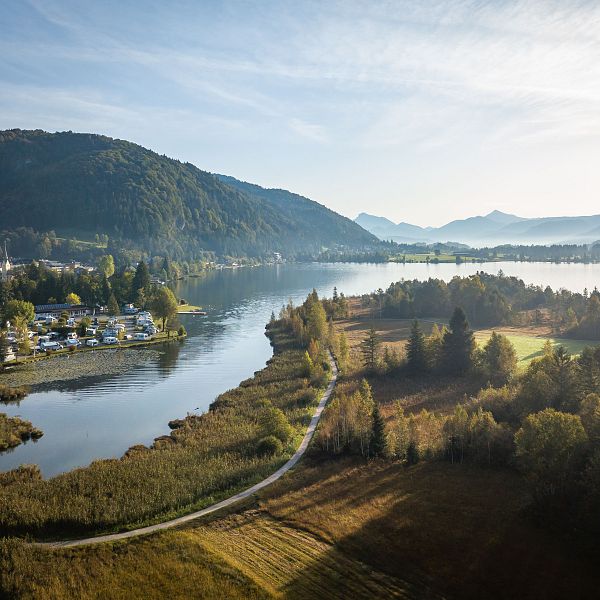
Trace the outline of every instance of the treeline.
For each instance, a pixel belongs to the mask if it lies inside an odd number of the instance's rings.
[[[586,244],[518,245],[509,244],[492,247],[485,247],[468,251],[468,255],[487,260],[496,260],[500,258],[503,260],[522,261],[576,262],[596,262],[600,260],[600,244],[596,243],[592,245]]]
[[[590,293],[586,290],[582,293],[561,289],[555,292],[551,288],[525,284],[521,279],[503,274],[493,275],[481,271],[474,275],[463,277],[456,276],[449,282],[431,278],[425,281],[413,280],[404,280],[391,284],[386,291],[381,289],[362,297],[362,305],[371,309],[373,317],[416,318],[432,317],[449,318],[455,306],[461,306],[470,322],[477,327],[486,327],[504,324],[531,325],[547,322],[552,324],[554,332],[585,339],[600,339],[600,293],[596,288]]]
[[[42,263],[32,263],[15,271],[12,279],[0,283],[0,311],[10,300],[20,300],[33,304],[64,303],[71,294],[82,303],[90,305],[106,305],[114,303],[118,306],[126,302],[136,302],[142,306],[152,288],[150,268],[147,263],[141,261],[135,269],[122,268],[117,271],[111,254],[101,257],[98,271],[92,272],[83,271],[76,273],[69,271],[57,272],[48,268]],[[161,271],[171,271],[171,266],[169,260],[161,260]]]
[[[441,243],[416,243],[412,244],[389,241],[382,241],[380,247],[376,249],[367,249],[360,252],[342,249],[330,250],[315,254],[303,255],[303,258],[328,262],[347,262],[380,263],[393,261],[398,262],[413,262],[406,256],[419,255],[433,255],[427,261],[435,264],[441,261],[437,258],[440,254],[455,255],[457,263],[463,262],[467,256],[471,261],[480,262],[512,261],[519,262],[564,262],[587,263],[600,261],[600,243],[590,244],[517,245],[505,244],[493,247],[471,248],[463,244]]]

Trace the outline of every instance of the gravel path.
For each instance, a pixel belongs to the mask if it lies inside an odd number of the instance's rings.
[[[296,465],[307,449],[314,434],[322,413],[335,387],[338,374],[337,367],[333,358],[330,353],[330,362],[332,369],[332,377],[329,384],[313,414],[311,421],[300,445],[292,457],[286,463],[270,476],[249,488],[215,504],[181,517],[153,525],[125,532],[74,540],[37,543],[41,546],[56,548],[61,548],[83,546],[107,542],[113,542],[146,535],[178,526],[203,516],[207,515],[234,504],[252,495],[276,481]]]

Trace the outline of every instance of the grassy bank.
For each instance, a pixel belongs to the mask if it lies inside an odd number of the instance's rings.
[[[182,312],[189,312],[202,310],[202,307],[200,306],[189,304],[179,304],[177,308],[177,312],[181,313]]]
[[[44,481],[34,469],[0,475],[0,529],[6,533],[63,536],[86,532],[117,530],[163,520],[206,505],[270,474],[293,452],[310,418],[310,408],[316,400],[316,391],[303,376],[300,352],[283,332],[273,330],[272,337],[277,352],[265,368],[236,388],[221,395],[207,414],[188,417],[171,435],[158,438],[151,448],[140,446],[132,448],[121,459],[99,460],[86,467]],[[280,455],[259,454],[258,440],[264,435],[261,417],[267,406],[281,409],[292,427],[292,434]]]

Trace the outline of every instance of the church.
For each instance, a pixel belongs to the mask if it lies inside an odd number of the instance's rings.
[[[6,248],[6,242],[4,248],[4,256],[2,260],[1,273],[1,277],[2,281],[7,281],[10,277],[11,264],[9,260]]]

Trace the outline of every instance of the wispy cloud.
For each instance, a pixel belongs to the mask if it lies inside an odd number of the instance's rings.
[[[319,150],[335,149],[347,172],[354,172],[354,157],[422,155],[445,153],[454,162],[458,148],[473,155],[495,148],[526,153],[533,146],[545,152],[564,144],[584,146],[600,137],[600,4],[592,1],[526,0],[395,0],[374,3],[366,0],[226,2],[200,3],[182,0],[176,6],[166,3],[105,2],[89,4],[68,0],[30,0],[8,11],[5,33],[0,40],[0,122],[60,129],[64,127],[119,131],[142,140],[148,126],[177,132],[179,145],[194,147],[194,134],[214,145],[233,146],[242,141],[272,157],[286,143],[309,149],[295,161],[316,161]],[[173,148],[175,133],[166,145]]]

